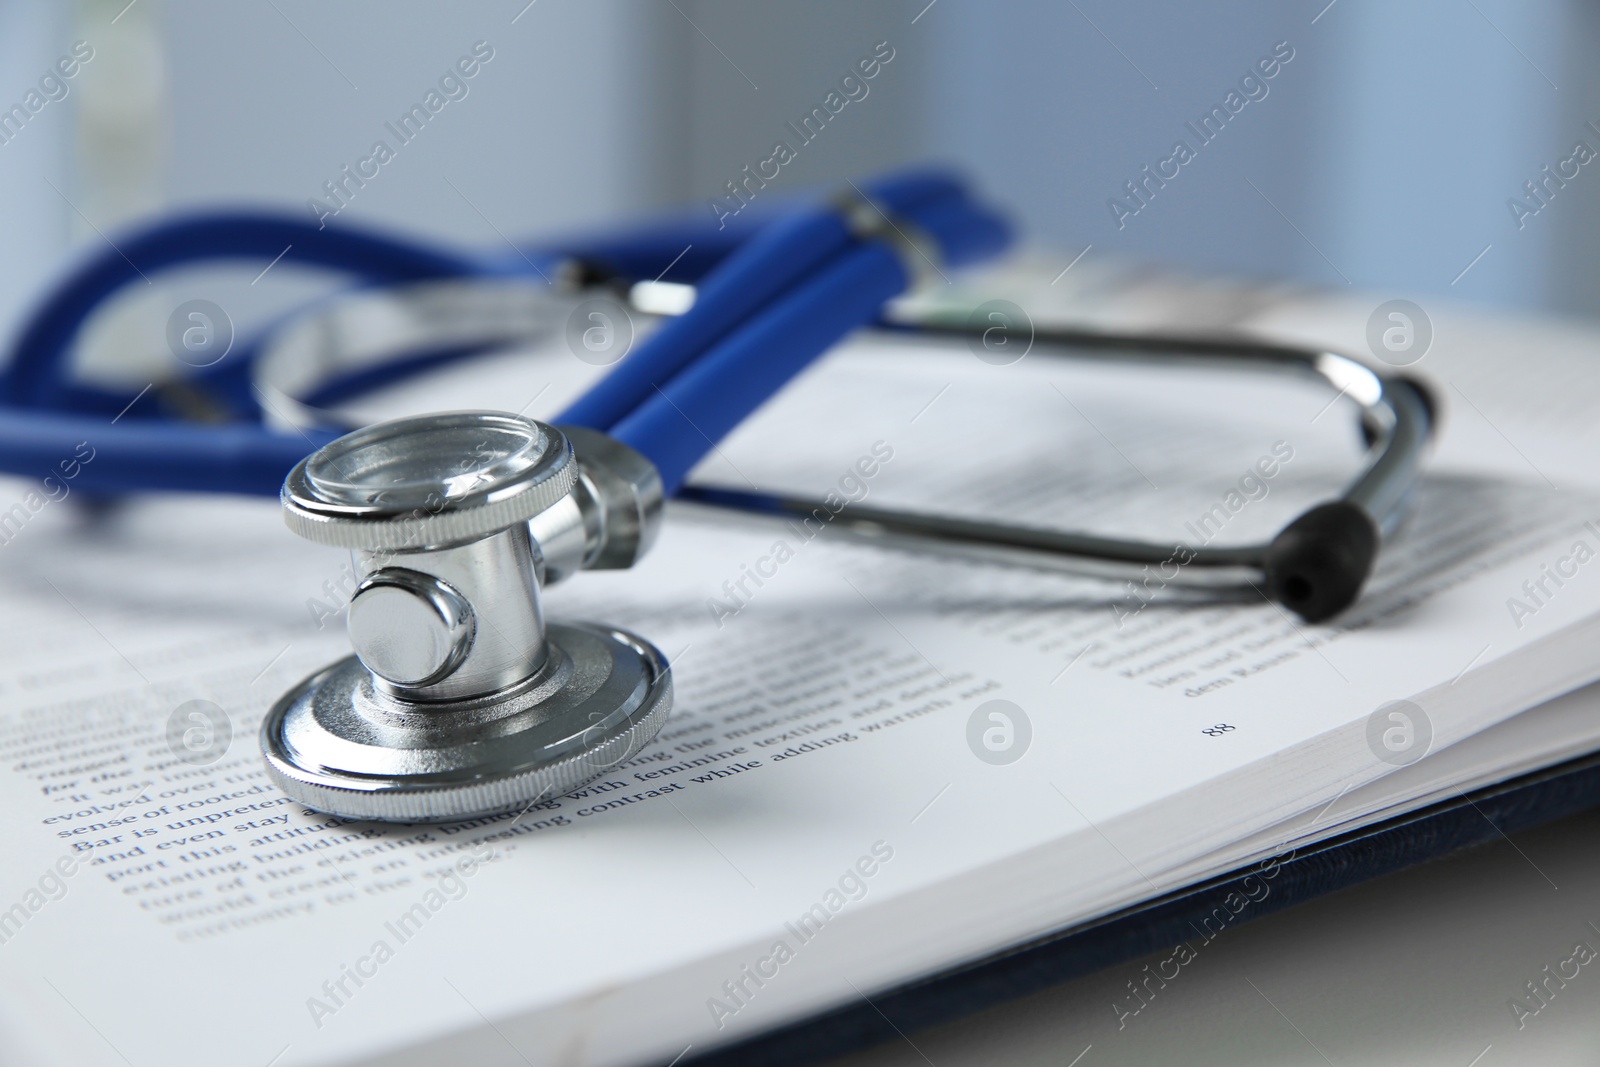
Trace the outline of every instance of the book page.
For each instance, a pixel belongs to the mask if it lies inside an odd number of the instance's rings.
[[[656,550],[633,572],[584,574],[548,592],[548,615],[624,625],[657,644],[673,662],[676,709],[654,745],[586,787],[519,813],[441,827],[393,827],[323,816],[291,802],[265,781],[254,734],[262,714],[286,687],[348,651],[339,614],[352,586],[345,559],[284,532],[274,501],[159,499],[81,509],[69,493],[28,511],[25,483],[3,484],[29,516],[0,546],[7,611],[0,625],[5,870],[0,873],[0,1053],[7,1063],[405,1062],[409,1047],[454,1048],[473,1061],[623,1063],[699,1049],[1062,922],[1300,808],[1314,783],[1263,785],[1251,811],[1218,808],[1207,835],[1175,832],[1162,857],[1131,864],[1097,830],[1527,649],[1600,610],[1600,564],[1580,567],[1520,617],[1505,602],[1594,535],[1597,501],[1532,481],[1452,472],[1423,480],[1415,517],[1384,554],[1368,595],[1334,625],[1307,627],[1257,596],[1137,595],[1105,582],[859,546],[830,535],[826,522],[782,524],[675,504]],[[930,508],[1183,542],[1199,528],[1217,544],[1263,537],[1348,478],[1359,453],[1351,415],[1311,388],[1026,359],[1008,368],[900,341],[861,343],[831,357],[720,448],[699,475],[726,484],[835,494],[843,502]],[[483,405],[546,415],[583,382],[575,360],[549,352],[498,360],[387,400],[391,411]],[[956,882],[989,887],[967,922],[901,929],[895,908]],[[1062,883],[1008,887],[987,872],[1059,841],[1078,858]],[[1440,711],[1429,728],[1441,747],[1485,725]],[[1025,927],[1008,919],[1007,893],[1030,893]],[[1371,757],[1361,781],[1390,769]]]

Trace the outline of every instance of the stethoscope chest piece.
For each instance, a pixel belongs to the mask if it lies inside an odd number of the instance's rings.
[[[672,706],[667,660],[649,642],[614,627],[544,623],[539,584],[549,564],[529,525],[582,547],[596,479],[581,465],[562,431],[518,416],[470,411],[397,420],[348,434],[304,460],[290,473],[282,493],[289,527],[312,541],[352,550],[359,581],[349,607],[348,626],[356,653],[304,680],[279,699],[262,724],[261,741],[268,771],[282,790],[311,808],[347,817],[404,822],[449,821],[515,810],[570,791],[636,754],[657,732]]]

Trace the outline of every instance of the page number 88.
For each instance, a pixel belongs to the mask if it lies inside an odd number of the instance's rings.
[[[1221,723],[1202,729],[1201,733],[1207,736],[1216,737],[1236,729],[1236,727],[1230,724]]]

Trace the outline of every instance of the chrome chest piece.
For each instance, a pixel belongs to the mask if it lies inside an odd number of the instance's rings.
[[[540,586],[584,568],[629,567],[648,548],[660,523],[661,481],[650,461],[594,430],[557,428],[506,413],[462,412],[398,419],[346,434],[296,465],[281,492],[286,522],[294,532],[318,543],[352,550],[359,583],[348,608],[348,630],[355,653],[299,683],[279,700],[262,723],[261,742],[269,773],[285,793],[317,810],[354,818],[407,822],[447,821],[512,810],[573,789],[638,752],[659,731],[673,700],[668,665],[659,650],[635,635],[606,626],[544,622]]]

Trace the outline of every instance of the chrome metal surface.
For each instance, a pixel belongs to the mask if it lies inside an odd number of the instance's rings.
[[[642,456],[582,430],[591,465],[583,474],[563,432],[518,416],[478,411],[383,422],[338,439],[298,465],[286,481],[282,500],[290,527],[317,542],[351,547],[359,580],[347,622],[356,654],[307,679],[278,701],[262,726],[261,741],[269,773],[288,794],[316,809],[348,817],[406,821],[445,821],[506,810],[572,789],[638,751],[656,732],[672,704],[667,664],[655,647],[623,631],[580,625],[545,625],[540,602],[540,566],[552,547],[585,566],[602,559],[637,558],[660,520],[660,480]],[[551,544],[535,544],[536,528]]]
[[[560,426],[572,445],[580,474],[570,497],[529,521],[542,580],[546,585],[561,580],[581,569],[627,569],[655,544],[665,506],[662,482],[654,464],[633,449],[596,430],[576,426]]]
[[[367,575],[358,586],[348,608],[347,628],[358,659],[378,677],[400,686],[422,686],[451,673],[465,660],[471,648],[476,621],[470,605],[454,588],[432,575],[398,567],[383,567]]]
[[[352,604],[348,625],[356,652],[389,694],[414,702],[456,701],[498,691],[527,679],[545,663],[544,627],[528,519],[569,499],[577,475],[571,447],[561,432],[520,416],[468,411],[401,419],[370,426],[334,441],[298,464],[287,478],[282,498],[289,527],[317,542],[355,547],[355,567],[362,584]]]
[[[1163,584],[1211,589],[1257,585],[1264,579],[1263,560],[1270,542],[1225,547],[1183,546],[857,505],[836,514],[819,499],[692,482],[679,491],[680,499],[782,519],[809,516],[820,508],[832,515],[828,526],[853,539],[1033,569],[1064,571],[1117,580],[1143,578],[1147,567],[1160,567],[1181,546],[1189,559],[1171,575],[1162,572]],[[1382,374],[1351,358],[1318,349],[1273,344],[1250,338],[1164,336],[1155,334],[1107,334],[1089,331],[1038,330],[1033,351],[1048,356],[1165,363],[1202,361],[1238,369],[1285,373],[1317,379],[1355,403],[1370,438],[1366,459],[1339,498],[1361,506],[1386,535],[1401,522],[1431,437],[1435,416],[1421,387],[1403,376]],[[961,322],[907,323],[901,332],[962,338],[975,330]]]
[[[816,500],[741,490],[691,485],[679,494],[693,504],[735,509],[769,517],[804,521],[820,509],[830,515],[825,528],[851,540],[897,550],[920,551],[961,559],[1114,580],[1144,578],[1146,568],[1157,568],[1164,584],[1209,589],[1237,587],[1262,580],[1257,549],[1208,549],[1201,563],[1199,557],[1175,567],[1176,545],[1138,542],[1042,528],[856,505],[835,513]]]
[[[664,499],[662,480],[653,463],[638,452],[607,435],[585,427],[565,426],[560,428],[570,439],[582,470],[584,487],[598,514],[598,539],[584,565],[589,569],[626,569],[638,561],[656,542],[663,513]]]
[[[366,427],[335,440],[293,467],[281,492],[286,524],[296,533],[317,543],[363,550],[412,550],[472,541],[531,518],[570,494],[577,473],[570,445],[559,430],[520,416],[494,412],[449,412],[393,420]]]
[[[440,352],[472,352],[534,342],[560,331],[573,305],[578,268],[574,262],[552,279],[516,275],[438,280],[351,292],[291,320],[265,340],[260,357],[253,363],[253,383],[269,422],[287,429],[346,425],[340,416],[306,401],[332,380]]]
[[[906,276],[909,289],[922,288],[941,278],[940,265],[944,257],[939,243],[912,221],[904,216],[891,216],[858,189],[853,186],[836,194],[832,199],[833,206],[842,215],[849,230],[859,240],[880,240],[894,252]]]
[[[564,580],[583,569],[601,535],[600,516],[588,489],[588,480],[581,468],[572,493],[555,505],[531,519],[528,524],[533,548],[535,572],[542,587]]]
[[[624,631],[596,626],[553,623],[549,629],[547,662],[533,677],[510,689],[438,707],[420,707],[386,694],[354,656],[341,661],[296,685],[270,710],[261,727],[261,743],[270,776],[288,795],[317,810],[352,818],[408,822],[443,822],[519,809],[570,791],[636,754],[656,734],[671,708],[672,692],[668,662],[652,644]]]
[[[396,567],[425,575],[452,589],[469,607],[476,628],[469,647],[451,669],[410,683],[377,670],[383,687],[395,695],[419,702],[452,701],[497,691],[525,679],[539,669],[545,661],[544,628],[539,585],[535,572],[527,524],[520,523],[465,545],[414,552],[355,553],[356,569],[362,580]],[[357,616],[351,612],[351,637],[359,655],[361,650],[353,623]]]

